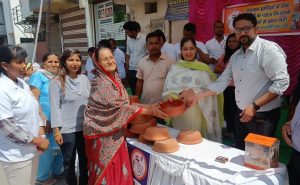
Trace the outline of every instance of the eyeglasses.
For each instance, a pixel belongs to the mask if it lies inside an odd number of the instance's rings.
[[[112,56],[109,57],[101,58],[101,61],[110,62],[108,61],[113,61],[114,59],[114,57]]]
[[[241,34],[243,30],[244,33],[248,33],[251,29],[252,28],[255,26],[246,26],[242,28],[235,29],[235,33],[237,34]]]

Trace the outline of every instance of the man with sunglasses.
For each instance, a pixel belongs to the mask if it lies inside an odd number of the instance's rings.
[[[234,18],[233,25],[235,29],[236,37],[240,42],[242,47],[231,56],[229,64],[223,73],[216,82],[208,85],[207,88],[197,94],[191,90],[185,91],[180,94],[188,106],[205,97],[222,93],[233,79],[235,86],[235,96],[237,105],[239,109],[236,113],[235,126],[235,143],[237,148],[244,150],[245,145],[244,140],[249,132],[269,136],[273,136],[280,116],[280,106],[281,104],[280,97],[289,85],[289,76],[287,70],[286,55],[280,46],[273,42],[260,38],[257,34],[257,19],[252,13],[243,13]]]

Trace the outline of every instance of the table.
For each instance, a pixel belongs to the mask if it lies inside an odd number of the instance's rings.
[[[160,185],[196,185],[200,184],[215,185],[220,184],[224,185],[235,184],[257,185],[274,184],[279,185],[288,184],[287,170],[285,164],[280,164],[278,168],[274,168],[266,170],[255,170],[244,166],[243,163],[244,151],[240,150],[218,143],[204,139],[202,143],[194,145],[186,145],[179,143],[180,147],[179,151],[169,154],[158,153],[152,150],[150,146],[139,142],[134,138],[127,138],[128,147],[130,152],[131,160],[133,160],[133,150],[143,154],[147,157],[148,168],[142,178],[135,175],[135,184]],[[219,156],[227,157],[230,161],[224,164],[217,162],[214,159]],[[176,138],[179,131],[169,127],[169,131],[172,137]],[[140,172],[142,171],[143,165],[138,166]],[[133,165],[134,171],[137,171],[135,166]]]

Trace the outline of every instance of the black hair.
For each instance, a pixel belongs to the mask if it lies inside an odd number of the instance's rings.
[[[224,24],[221,20],[217,20],[214,24],[214,28],[216,25],[216,24],[221,23],[224,25]]]
[[[185,24],[183,29],[186,31],[187,31],[191,32],[195,34],[196,32],[196,25],[193,23],[187,23]]]
[[[146,41],[147,43],[149,38],[158,37],[159,40],[161,36],[158,32],[154,31],[155,32],[151,32],[147,34],[146,39]]]
[[[88,48],[88,53],[94,52],[96,48],[95,47],[92,47]]]
[[[1,46],[0,49],[0,63],[3,62],[8,64],[12,62],[13,59],[16,59],[16,55],[13,52],[12,48],[8,46]],[[4,73],[5,71],[0,64],[0,73]]]
[[[239,45],[238,47],[234,49],[230,49],[228,46],[229,39],[233,37],[236,37],[235,33],[231,33],[230,36],[229,34],[226,40],[225,51],[224,59],[223,59],[225,62],[226,63],[228,62],[233,53],[239,49],[240,47]]]
[[[160,37],[164,40],[162,41],[166,42],[166,38],[162,30],[158,29],[153,32],[155,32],[160,35]]]
[[[141,28],[139,23],[135,21],[128,21],[123,25],[123,29],[130,31],[133,31],[140,32]]]
[[[116,43],[115,39],[111,38],[109,38],[108,41],[110,42],[111,41],[115,43]]]
[[[14,46],[12,49],[14,53],[15,51],[15,54],[16,58],[21,60],[25,60],[28,55],[27,54],[26,50],[21,47],[17,46]]]
[[[180,43],[180,50],[182,50],[184,44],[187,42],[191,41],[194,46],[197,47],[195,39],[191,38],[183,38]],[[183,59],[182,52],[181,54],[181,58]],[[195,57],[196,59],[196,54]]]
[[[242,20],[246,20],[251,21],[254,27],[257,25],[257,20],[255,16],[256,15],[254,15],[250,13],[243,13],[241,14],[240,14],[234,18],[233,23],[234,28],[235,26],[237,21]]]
[[[60,79],[62,87],[63,92],[65,88],[65,84],[66,76],[68,72],[68,70],[66,66],[66,62],[68,58],[75,54],[77,54],[79,57],[81,61],[82,59],[82,58],[79,50],[75,49],[65,49],[60,59],[60,63],[61,69]],[[78,69],[77,74],[81,74],[81,68],[79,68],[79,71]]]
[[[49,56],[52,55],[54,55],[58,57],[59,60],[59,56],[57,54],[53,53],[47,53],[43,55],[42,60],[43,63],[47,61]]]
[[[107,48],[111,48],[111,45],[107,39],[103,39],[99,41],[97,47],[100,48],[104,47]]]

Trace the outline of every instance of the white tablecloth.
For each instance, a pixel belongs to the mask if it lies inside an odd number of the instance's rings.
[[[279,168],[264,170],[254,170],[243,165],[244,151],[239,150],[225,145],[204,139],[202,143],[194,145],[188,145],[180,144],[180,148],[177,152],[169,154],[158,153],[152,150],[150,146],[144,144],[136,141],[136,139],[128,138],[127,142],[149,153],[150,153],[150,161],[147,185],[199,185],[205,184],[209,185],[224,184],[268,185],[273,184],[279,185],[288,184],[287,179],[287,170],[285,165],[281,164],[280,163]],[[219,156],[227,157],[230,161],[224,164],[217,162],[214,159]],[[177,137],[178,131],[172,128],[169,128],[170,134],[175,138]]]

